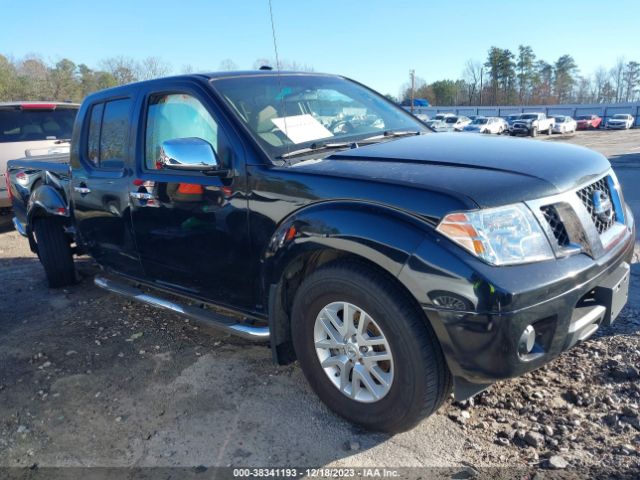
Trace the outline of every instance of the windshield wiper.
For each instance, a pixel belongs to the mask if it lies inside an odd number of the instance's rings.
[[[285,159],[317,152],[336,149],[353,148],[357,148],[357,142],[334,142],[332,143],[313,143],[308,147],[284,153],[276,158],[281,159]]]
[[[377,135],[365,138],[361,140],[356,141],[357,144],[361,144],[374,143],[390,138],[395,138],[409,136],[418,136],[423,133],[419,131],[407,130],[399,130],[397,131],[386,131],[382,134]]]
[[[322,151],[338,149],[357,148],[362,145],[377,143],[386,139],[408,136],[417,136],[423,133],[419,131],[406,131],[385,131],[384,133],[359,140],[348,142],[337,142],[313,143],[308,147],[284,153],[276,158],[281,159],[287,159],[292,157],[305,155]]]

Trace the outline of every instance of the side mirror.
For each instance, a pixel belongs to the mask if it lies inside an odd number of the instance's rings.
[[[221,164],[211,144],[200,138],[192,137],[167,140],[162,142],[159,157],[159,162],[160,167],[166,169],[196,171],[216,171],[221,169]]]

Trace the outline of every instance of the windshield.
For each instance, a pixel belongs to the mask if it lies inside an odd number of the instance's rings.
[[[489,123],[487,118],[475,118],[472,123],[475,125],[481,125]]]
[[[589,115],[582,115],[577,117],[579,121],[580,120],[591,120],[591,116]]]
[[[445,123],[450,124],[454,124],[458,121],[458,117],[446,117],[445,119]]]
[[[524,114],[519,117],[522,119],[536,119],[539,117],[535,114]]]
[[[42,109],[29,108],[18,106],[0,107],[0,143],[47,140],[70,139],[75,118],[77,111],[77,107],[58,106],[54,109],[50,108]]]
[[[410,114],[379,95],[351,81],[338,77],[315,75],[268,74],[239,77],[213,79],[211,83],[244,123],[252,135],[272,158],[277,158],[291,151],[320,144],[351,142],[388,132],[400,131],[427,132],[427,127]]]
[[[616,119],[624,119],[626,120],[628,118],[626,114],[616,114],[611,118]]]
[[[559,123],[564,123],[566,119],[566,118],[562,116],[557,116],[559,117],[555,117],[555,121]]]

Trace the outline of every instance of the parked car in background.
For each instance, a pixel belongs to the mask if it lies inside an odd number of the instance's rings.
[[[567,133],[574,133],[577,128],[577,123],[572,117],[564,115],[558,115],[554,116],[555,122],[553,129],[553,133],[558,133],[562,134]]]
[[[514,122],[520,118],[522,114],[511,114],[504,117],[504,121],[506,122],[507,126],[507,130],[510,132]]]
[[[634,117],[629,114],[616,114],[606,121],[605,128],[610,129],[629,129],[633,127],[634,123]]]
[[[478,133],[497,134],[501,134],[505,129],[505,125],[504,120],[497,117],[479,117],[481,116],[475,118],[472,122],[464,127],[462,131],[467,132]]]
[[[0,175],[6,171],[8,160],[48,154],[68,152],[73,125],[79,106],[75,104],[55,102],[24,102],[0,103]],[[11,205],[5,183],[0,181],[0,211],[9,210]]]
[[[450,116],[455,116],[454,114],[450,113],[438,113],[431,119],[426,122],[427,126],[432,127],[430,128],[436,129],[444,120],[446,118]]]
[[[527,113],[523,113],[518,120],[514,121],[510,134],[513,135],[527,135],[535,137],[540,133],[544,132],[551,136],[555,122],[554,117],[548,118],[544,112],[529,112]]]
[[[430,119],[428,115],[420,113],[415,113],[414,115],[416,118],[424,123],[428,122]]]
[[[590,114],[588,115],[583,115],[577,116],[576,120],[577,124],[577,129],[579,130],[592,129],[596,129],[600,127],[602,120],[598,115]]]
[[[432,126],[435,130],[439,132],[450,131],[462,131],[463,128],[471,123],[471,121],[468,117],[464,116],[459,116],[451,115],[446,117],[440,122],[434,126]]]

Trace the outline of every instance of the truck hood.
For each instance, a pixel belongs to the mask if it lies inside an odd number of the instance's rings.
[[[292,167],[305,173],[365,180],[369,182],[387,183],[445,193],[467,202],[470,198],[479,207],[490,207],[540,198],[573,189],[606,172],[610,167],[608,160],[602,155],[594,151],[573,145],[523,139],[442,133],[410,137],[338,152],[323,159],[300,162]]]

